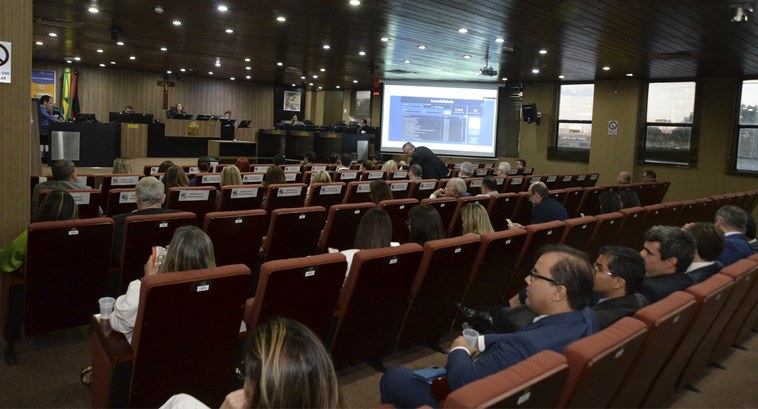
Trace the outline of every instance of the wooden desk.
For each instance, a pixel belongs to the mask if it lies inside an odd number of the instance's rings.
[[[258,142],[257,137],[257,129],[251,128],[236,128],[235,133],[234,139],[241,141],[245,141]]]
[[[176,119],[167,119],[165,122],[165,137],[187,137],[210,138],[221,138],[221,127],[219,121],[203,121]],[[192,131],[193,129],[197,130],[196,134]]]
[[[121,158],[142,158],[147,157],[147,133],[148,125],[144,124],[122,123],[120,128],[121,136]]]

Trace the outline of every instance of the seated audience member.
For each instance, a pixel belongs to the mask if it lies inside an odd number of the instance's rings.
[[[286,164],[286,160],[285,155],[281,153],[277,153],[277,154],[273,156],[273,164],[276,166],[282,165]]]
[[[305,201],[306,205],[310,204],[311,199],[312,197],[312,193],[315,183],[331,183],[331,175],[326,171],[322,170],[320,171],[314,172],[311,174],[310,183],[308,189],[306,193],[306,197]]]
[[[352,155],[349,153],[342,153],[338,162],[337,163],[337,169],[335,169],[339,171],[342,170],[349,170],[352,163]]]
[[[411,208],[408,214],[409,240],[422,246],[428,241],[440,239],[447,237],[446,232],[441,217],[436,209],[430,206],[419,205]]]
[[[738,207],[731,205],[726,205],[716,211],[714,225],[723,232],[725,237],[723,250],[718,257],[718,261],[727,266],[743,258],[751,256],[754,252],[745,236],[745,232],[748,218],[746,212]]]
[[[305,152],[303,160],[300,163],[301,166],[312,165],[312,164],[317,162],[317,157],[315,152],[311,151],[306,151],[308,152]]]
[[[592,294],[593,282],[593,269],[585,254],[566,246],[547,246],[541,249],[541,253],[526,281],[529,296],[526,301],[529,308],[542,318],[511,334],[489,334],[481,336],[475,346],[468,345],[461,335],[454,340],[447,357],[447,381],[451,391],[507,368],[543,350],[551,350],[561,353],[566,346],[575,341],[598,331],[599,325],[595,313],[588,308]],[[389,368],[382,377],[380,387],[382,402],[398,407],[439,406],[439,402],[432,397],[429,384],[414,378],[410,368]]]
[[[222,409],[265,408],[303,408],[328,409],[341,407],[338,380],[329,354],[322,342],[312,331],[299,322],[278,316],[263,323],[251,331],[245,359],[244,374],[245,381],[243,388],[229,393],[221,406]],[[161,408],[206,408],[207,406],[190,395],[179,394],[174,396]]]
[[[375,170],[376,168],[374,162],[368,159],[367,159],[362,162],[360,170]]]
[[[476,167],[477,166],[472,163],[467,161],[460,164],[460,167],[458,176],[462,178],[469,178],[474,176]]]
[[[234,165],[233,165],[223,167],[221,174],[221,179],[220,188],[227,186],[243,185],[242,177],[239,169]],[[216,195],[215,200],[216,204],[216,208],[220,208],[221,198],[221,191],[219,190]]]
[[[623,189],[619,192],[619,196],[622,203],[622,209],[640,206],[641,205],[637,194],[634,190],[630,189]]]
[[[381,170],[386,171],[394,171],[398,170],[398,165],[396,161],[391,159],[387,161],[382,165]]]
[[[418,180],[423,178],[423,168],[419,165],[414,164],[409,167],[408,175],[410,180]]]
[[[113,163],[112,172],[114,174],[128,174],[132,173],[132,169],[130,164],[126,160],[122,158],[116,158]]]
[[[564,206],[550,195],[546,185],[542,182],[535,182],[529,186],[527,198],[532,204],[530,224],[544,223],[558,220],[561,221],[568,219],[568,214]],[[509,224],[509,228],[523,228],[523,226],[517,223]]]
[[[525,159],[517,159],[515,162],[516,169],[521,170],[522,170],[526,167],[526,163],[527,163]]]
[[[5,300],[1,300],[7,316],[5,329],[3,328],[6,345],[4,352],[4,360],[8,366],[14,366],[17,362],[15,350],[15,341],[19,339],[22,327],[24,302],[23,288],[11,288],[8,293],[9,297]],[[41,222],[45,221],[72,220],[78,218],[78,207],[71,195],[63,190],[57,189],[48,193],[42,201],[39,208],[37,221]],[[5,274],[15,272],[24,266],[29,232],[25,230],[6,246],[0,250],[0,279],[4,278]],[[14,295],[20,293],[18,297]],[[23,275],[22,271],[18,274]]]
[[[648,305],[648,299],[639,293],[644,279],[645,271],[644,261],[638,251],[625,247],[615,246],[602,246],[594,266],[593,290],[594,294],[590,308],[596,313],[601,329],[604,329],[623,317],[633,315],[638,309]],[[513,308],[506,302],[495,306],[471,308],[456,302],[456,309],[466,317],[466,319],[482,332],[491,333],[507,333],[517,331],[530,323],[537,315],[523,304]]]
[[[370,194],[372,201],[376,204],[384,200],[392,200],[393,198],[392,192],[389,186],[385,181],[381,179],[377,179],[370,183]]]
[[[497,183],[495,179],[491,176],[485,176],[482,181],[481,189],[481,193],[476,196],[494,196],[499,194]]]
[[[474,202],[464,206],[461,212],[462,224],[462,234],[474,234],[478,236],[488,233],[494,232],[487,211],[480,203]]]
[[[631,184],[632,181],[632,177],[630,173],[626,171],[621,171],[617,176],[617,183],[620,184]]]
[[[169,189],[175,187],[186,187],[190,185],[189,180],[187,176],[182,168],[176,165],[173,165],[168,168],[164,174],[163,179],[163,183],[165,187],[165,192],[167,196],[169,193]]]
[[[692,262],[685,272],[695,283],[699,283],[710,277],[720,271],[723,266],[717,259],[724,246],[724,234],[711,223],[700,222],[686,224],[683,229],[692,235],[695,241],[696,249]]]
[[[132,212],[115,215],[112,218],[114,222],[113,257],[116,262],[120,264],[120,258],[125,231],[124,226],[126,217],[131,216],[170,213],[176,212],[176,210],[166,209],[162,207],[166,197],[164,189],[164,184],[155,177],[150,176],[140,179],[135,188],[135,197],[137,209]]]
[[[640,253],[644,259],[646,272],[641,293],[646,296],[651,304],[666,297],[675,291],[683,290],[694,284],[690,276],[685,273],[692,261],[696,250],[696,244],[691,234],[678,227],[668,226],[655,226],[645,232],[643,248]]]
[[[31,200],[31,220],[36,222],[39,208],[39,195],[42,190],[62,190],[87,189],[87,186],[77,182],[76,168],[73,162],[69,160],[56,160],[51,164],[52,178],[44,182],[38,183],[33,190]]]
[[[339,159],[339,155],[335,152],[330,152],[328,156],[328,160],[327,163],[330,164],[335,165],[338,163]]]
[[[497,176],[507,176],[508,172],[510,172],[511,168],[511,164],[506,161],[501,161],[498,166],[494,173]]]
[[[249,160],[245,157],[241,157],[236,160],[235,165],[239,170],[241,172],[251,172]]]
[[[167,247],[167,252],[162,262],[160,260],[156,261],[152,254],[147,260],[144,270],[144,276],[167,272],[179,272],[216,267],[213,245],[206,233],[194,226],[182,226],[176,230],[170,243]],[[130,283],[125,294],[118,297],[114,305],[114,309],[110,319],[110,325],[115,331],[123,333],[127,339],[131,343],[139,305],[140,287],[141,282],[139,278]]]
[[[656,172],[650,169],[647,169],[643,174],[643,180],[641,180],[645,183],[653,183],[658,182]]]
[[[748,220],[745,233],[747,239],[750,246],[754,251],[758,251],[758,240],[756,240],[756,223],[754,219],[751,214],[748,214]]]
[[[354,241],[354,248],[341,251],[347,260],[346,279],[350,269],[354,255],[361,250],[389,247],[398,245],[400,244],[391,242],[392,234],[392,222],[385,210],[378,208],[370,208],[361,219],[357,228]],[[337,250],[330,248],[328,252],[337,252]]]
[[[622,203],[620,197],[615,191],[607,190],[602,192],[598,196],[599,205],[601,214],[609,213],[614,212],[618,212],[622,207]]]
[[[172,161],[168,160],[164,161],[159,165],[157,172],[158,173],[164,174],[168,169],[170,167],[174,165],[175,165]]]
[[[280,167],[276,166],[270,166],[267,170],[264,180],[263,186],[264,190],[261,207],[265,209],[265,204],[270,186],[276,184],[285,184],[286,182],[285,176],[283,171]]]
[[[211,171],[211,158],[207,156],[200,156],[197,161],[198,173],[207,173]],[[192,178],[189,182],[189,186],[196,186],[196,179]]]
[[[467,189],[465,181],[461,178],[450,178],[444,188],[440,188],[435,191],[429,196],[430,198],[445,197],[452,197],[471,196],[466,190]]]

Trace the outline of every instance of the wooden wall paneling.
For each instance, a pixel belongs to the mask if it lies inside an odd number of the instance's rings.
[[[147,157],[147,131],[148,125],[144,124],[129,124],[123,123],[121,126],[121,158],[140,158]]]

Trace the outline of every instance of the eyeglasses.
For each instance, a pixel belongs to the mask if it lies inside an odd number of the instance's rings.
[[[606,271],[604,270],[602,265],[598,263],[594,263],[593,268],[595,272],[602,273],[607,275],[611,277],[615,276],[614,275],[611,271]]]
[[[562,283],[552,278],[548,277],[538,274],[537,270],[534,267],[530,272],[530,276],[534,279],[541,279],[549,282],[555,285],[562,285]]]

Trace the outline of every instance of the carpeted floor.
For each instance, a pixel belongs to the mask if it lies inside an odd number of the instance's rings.
[[[17,345],[19,364],[11,368],[0,363],[0,408],[63,407],[91,407],[90,389],[79,383],[79,371],[88,365],[91,353],[90,337],[87,327],[48,335],[24,339]],[[747,350],[733,349],[729,357],[722,363],[728,370],[709,368],[695,383],[703,392],[699,393],[683,390],[671,399],[665,407],[674,408],[758,408],[758,391],[755,372],[758,367],[758,336],[753,333],[745,345]],[[364,363],[339,371],[343,408],[371,408],[380,404],[378,385],[382,374]],[[392,354],[384,363],[388,367],[403,365],[414,369],[445,364],[445,355],[424,347],[418,347]]]

